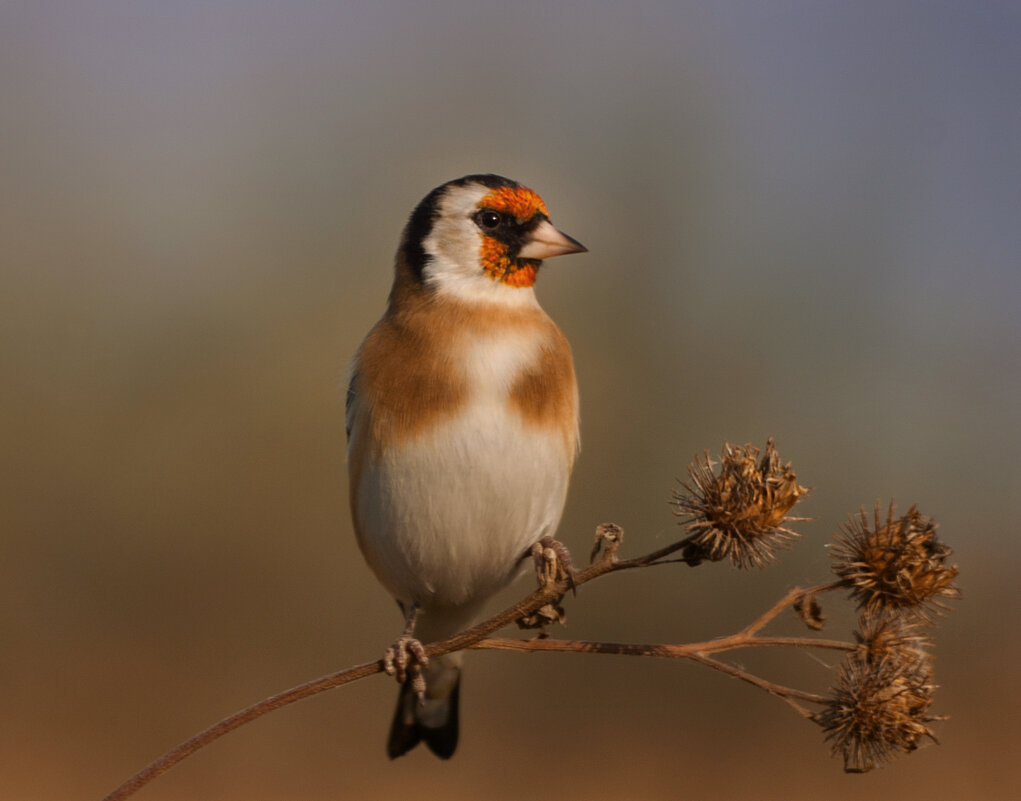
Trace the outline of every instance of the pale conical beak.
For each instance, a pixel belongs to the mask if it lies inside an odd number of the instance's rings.
[[[587,252],[587,248],[576,240],[556,229],[549,221],[544,219],[536,228],[531,231],[526,241],[517,254],[518,258],[539,260],[572,253]]]

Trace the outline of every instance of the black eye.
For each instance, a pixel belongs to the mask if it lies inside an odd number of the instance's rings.
[[[494,211],[486,209],[477,213],[475,220],[480,227],[487,230],[494,230],[498,228],[503,221],[503,215]]]

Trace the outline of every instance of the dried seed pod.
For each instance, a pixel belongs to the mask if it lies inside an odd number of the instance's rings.
[[[932,638],[927,634],[917,619],[906,616],[902,613],[884,610],[876,614],[865,612],[859,619],[858,629],[853,634],[859,646],[858,654],[862,661],[872,664],[877,663],[885,659],[893,659],[903,662],[929,659],[928,650],[933,644]]]
[[[927,622],[933,613],[946,609],[943,600],[959,597],[959,591],[953,583],[958,573],[957,566],[947,566],[946,561],[953,551],[937,538],[935,523],[913,506],[903,517],[895,517],[895,506],[891,503],[884,523],[877,502],[872,525],[863,508],[857,518],[851,517],[837,536],[831,552],[834,572],[850,590],[860,609],[873,616],[885,609],[904,612]]]
[[[816,593],[807,592],[797,597],[792,605],[792,609],[799,618],[808,628],[818,631],[824,628],[826,619],[819,602]]]
[[[684,559],[694,566],[704,560],[715,561],[727,559],[738,568],[761,567],[774,561],[777,549],[786,548],[800,535],[787,527],[788,522],[806,519],[788,516],[793,507],[810,490],[799,485],[790,464],[781,464],[774,441],[770,438],[760,459],[758,449],[748,444],[743,448],[725,443],[721,457],[718,476],[713,469],[714,464],[707,452],[688,466],[688,480],[681,483],[682,489],[675,490],[672,501],[676,514],[686,518],[684,525],[692,535],[682,554]]]
[[[882,657],[871,659],[857,651],[850,654],[841,667],[829,705],[814,718],[823,728],[827,740],[832,740],[834,754],[842,754],[846,772],[867,772],[901,753],[909,753],[917,748],[921,739],[927,737],[935,741],[935,737],[928,724],[941,718],[928,715],[935,687],[930,662],[924,653],[912,650],[894,649]]]

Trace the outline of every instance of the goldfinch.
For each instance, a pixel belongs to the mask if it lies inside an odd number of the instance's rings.
[[[538,303],[533,288],[542,259],[587,250],[579,242],[555,229],[540,195],[508,179],[488,174],[462,177],[435,188],[415,208],[403,232],[395,261],[395,275],[386,311],[361,344],[351,366],[346,419],[350,503],[356,539],[369,566],[406,615],[409,652],[398,658],[398,678],[403,680],[387,747],[391,759],[404,754],[422,741],[437,757],[450,758],[457,745],[461,653],[431,659],[414,682],[404,669],[407,658],[421,658],[421,644],[445,638],[475,621],[485,601],[518,575],[534,542],[553,535],[561,517],[579,442],[578,394],[570,343]]]

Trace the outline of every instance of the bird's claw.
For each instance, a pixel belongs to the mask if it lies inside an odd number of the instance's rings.
[[[426,686],[423,670],[428,664],[429,660],[422,643],[411,635],[403,634],[385,651],[383,658],[384,671],[389,675],[395,677],[400,684],[410,683],[411,689],[421,702],[424,698]]]
[[[563,544],[549,536],[545,536],[534,544],[531,552],[540,588],[546,589],[559,582],[566,581],[572,592],[576,594],[575,573],[569,550]]]
[[[573,566],[569,552],[563,544],[548,536],[542,538],[532,546],[531,553],[540,589],[547,590],[565,581],[574,593],[576,591]],[[566,612],[560,604],[561,595],[529,615],[524,616],[517,621],[519,628],[536,628],[543,630],[545,626],[554,623],[566,623]],[[539,635],[544,636],[544,632]]]

